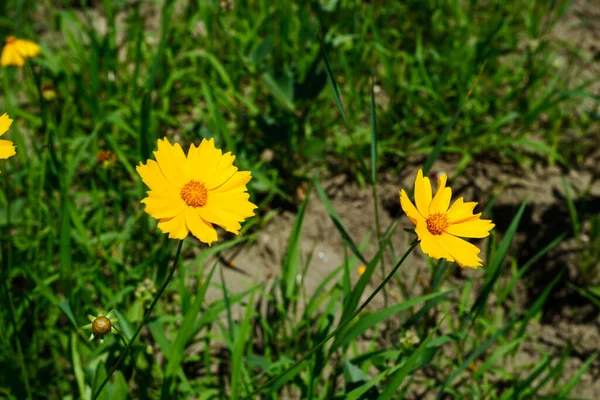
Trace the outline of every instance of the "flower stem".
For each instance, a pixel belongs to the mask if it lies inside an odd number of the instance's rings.
[[[138,327],[136,331],[119,357],[98,389],[92,400],[96,400],[104,387],[129,351],[133,343],[147,322],[153,310],[164,291],[170,282],[173,276],[177,266],[183,244],[183,240],[180,240],[171,268],[167,277],[155,296],[149,308],[145,312],[142,323]]]
[[[367,300],[360,305],[351,317],[342,322],[337,328],[316,345],[308,352],[292,365],[285,370],[280,374],[270,379],[251,393],[245,396],[243,399],[248,399],[252,396],[260,392],[291,371],[295,369],[308,359],[320,348],[328,341],[349,324],[362,311],[387,283],[393,276],[409,255],[414,249],[418,243],[416,239],[391,271],[367,299]]]

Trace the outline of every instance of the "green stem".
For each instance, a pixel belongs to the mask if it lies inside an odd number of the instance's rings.
[[[320,342],[316,345],[300,359],[277,376],[270,379],[251,393],[245,396],[243,399],[248,399],[252,396],[260,392],[272,384],[277,380],[296,368],[309,358],[320,348],[340,331],[348,325],[370,302],[381,290],[397,271],[409,255],[414,249],[418,243],[416,239],[391,271],[367,299],[366,301],[361,304],[351,317],[344,321],[332,332]]]
[[[380,222],[377,192],[377,188],[375,182],[372,185],[372,195],[374,203],[374,207],[376,230],[377,239],[379,247],[379,250],[381,250],[383,245],[383,241]],[[381,257],[381,263],[380,261],[381,271],[381,275],[382,279],[385,275],[385,266],[384,257]],[[383,291],[384,299],[384,307],[387,307],[388,302],[388,298],[387,291],[385,290]]]
[[[183,243],[183,240],[180,240],[173,263],[168,276],[158,291],[151,304],[144,315],[143,321],[138,327],[136,331],[119,357],[100,386],[92,400],[96,400],[104,387],[129,351],[133,343],[147,322],[149,317],[161,296],[164,291],[170,282],[173,276],[177,266]]]

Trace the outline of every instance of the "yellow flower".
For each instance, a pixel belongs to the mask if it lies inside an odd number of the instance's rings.
[[[366,270],[366,267],[364,265],[360,265],[358,268],[358,272],[359,276],[362,276]]]
[[[215,148],[214,140],[203,139],[198,147],[192,144],[186,156],[178,142],[173,145],[166,139],[158,140],[158,150],[154,152],[156,161],[148,160],[146,165],[141,164],[136,168],[145,184],[151,189],[142,201],[148,214],[159,220],[158,227],[165,233],[169,233],[169,238],[184,239],[190,232],[202,242],[210,244],[218,239],[213,223],[220,226],[225,230],[238,235],[241,228],[240,222],[253,215],[257,207],[249,201],[246,185],[251,178],[251,172],[238,170],[233,164],[235,157],[230,153],[222,154],[221,150]]]
[[[40,48],[36,43],[22,39],[18,39],[13,36],[9,36],[6,40],[1,56],[0,63],[2,67],[11,66],[23,67],[26,59],[29,58],[36,57],[40,52]]]
[[[423,252],[436,259],[444,258],[451,262],[455,261],[459,266],[476,268],[481,265],[482,260],[478,256],[480,251],[476,246],[458,237],[477,238],[487,237],[490,231],[495,225],[489,220],[480,219],[481,214],[472,214],[477,202],[465,203],[461,197],[449,207],[452,194],[451,188],[445,186],[447,178],[445,174],[441,175],[438,180],[438,187],[435,195],[432,199],[432,190],[429,178],[423,176],[422,170],[419,170],[415,181],[415,200],[416,206],[409,200],[405,190],[400,191],[400,200],[402,208],[408,217],[416,226],[416,231]]]
[[[6,159],[16,154],[15,147],[11,141],[4,140],[0,140],[0,159]],[[7,132],[11,125],[13,121],[5,112],[0,118],[0,136]]]

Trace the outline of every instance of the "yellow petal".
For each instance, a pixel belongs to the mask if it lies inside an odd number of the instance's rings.
[[[482,261],[478,256],[480,249],[474,245],[462,239],[444,232],[442,235],[437,236],[439,244],[453,257],[458,265],[462,267],[469,267],[476,268],[482,265]]]
[[[186,214],[187,213],[183,212],[178,215],[172,218],[161,219],[158,224],[158,228],[164,233],[169,233],[169,238],[176,239],[183,239],[188,236],[189,231],[186,225]]]
[[[5,140],[0,140],[0,159],[5,159],[10,157],[16,154],[15,147],[12,142]]]
[[[433,199],[429,205],[429,214],[441,213],[445,213],[448,209],[450,202],[452,194],[451,188],[445,186],[447,178],[446,174],[442,174],[438,180],[438,185],[436,194]]]
[[[429,256],[435,259],[439,259],[444,258],[453,263],[454,259],[450,253],[443,248],[439,242],[439,236],[433,235],[427,229],[424,220],[422,223],[418,223],[415,230],[418,236],[420,243],[421,250]]]
[[[464,203],[463,199],[462,197],[457,200],[454,203],[450,208],[447,213],[448,221],[452,224],[459,223],[473,218],[473,210],[477,204],[476,202],[470,202]]]
[[[416,206],[421,215],[426,219],[429,215],[429,205],[432,200],[432,191],[430,181],[428,177],[423,177],[423,173],[421,169],[419,169],[415,182],[415,200]]]
[[[0,136],[7,132],[11,125],[13,121],[8,115],[9,114],[5,113],[0,117]]]
[[[14,45],[18,51],[23,57],[30,58],[38,56],[40,52],[40,47],[36,43],[26,40],[20,39],[16,39]]]
[[[200,216],[197,209],[190,207],[186,207],[185,213],[185,217],[186,223],[188,227],[192,234],[202,242],[207,243],[209,246],[213,242],[218,240],[217,232],[209,222],[203,220]]]
[[[234,157],[230,154],[223,156],[221,150],[216,148],[212,138],[208,140],[203,139],[198,147],[191,145],[188,154],[188,165],[192,179],[199,181],[205,184],[207,188],[212,189],[216,186],[215,179],[217,174],[220,176],[229,170],[229,175],[225,179],[229,178],[238,169],[232,165]]]
[[[222,155],[214,169],[213,174],[207,181],[207,186],[210,190],[223,185],[235,175],[238,168],[233,165],[235,157],[229,152],[223,155]]]
[[[10,44],[4,46],[0,60],[0,65],[3,67],[9,66],[13,66],[22,67],[25,62],[25,58],[21,54],[15,47],[14,44]]]
[[[226,211],[233,215],[238,216],[240,221],[251,216],[254,216],[254,210],[258,207],[249,201],[249,196],[248,192],[238,193],[225,192],[227,193],[210,192],[207,201],[206,208],[217,209],[221,209]]]
[[[180,197],[172,198],[166,198],[153,195],[156,192],[150,191],[145,199],[141,200],[145,205],[145,211],[153,217],[159,219],[172,218],[182,213],[186,206],[185,202]]]
[[[180,197],[180,188],[179,188],[167,180],[164,175],[157,162],[153,160],[148,160],[147,164],[141,164],[135,168],[142,178],[143,182],[153,191],[156,197],[167,198],[173,198]]]
[[[424,220],[424,218],[410,200],[404,189],[399,192],[401,206],[403,210],[411,222],[416,225],[418,220]]]
[[[483,238],[488,236],[490,231],[495,225],[491,220],[487,220],[479,219],[482,214],[476,214],[474,219],[467,220],[467,221],[456,224],[451,224],[445,231],[450,234],[457,236],[471,238]]]
[[[186,157],[179,143],[171,145],[167,138],[162,139],[164,140],[158,140],[158,150],[154,152],[155,157],[162,172],[166,179],[177,187],[181,188],[190,180],[189,177]]]
[[[213,192],[222,194],[229,193],[239,193],[247,191],[246,185],[251,179],[251,171],[237,171],[226,181],[219,186],[213,189]]]

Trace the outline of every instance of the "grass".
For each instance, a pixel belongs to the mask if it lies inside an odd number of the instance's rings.
[[[568,230],[551,232],[554,239],[523,260],[515,243],[527,201],[511,215],[507,230],[488,238],[483,270],[465,270],[460,284],[448,278],[457,265],[429,260],[429,282],[409,284],[390,271],[411,268],[402,261],[414,237],[402,232],[400,220],[388,227],[381,223],[382,210],[375,209],[371,237],[360,237],[346,226],[320,181],[341,172],[368,188],[376,204],[382,195],[381,179],[418,164],[429,171],[441,156],[457,164],[457,176],[486,158],[528,169],[533,165],[551,165],[576,170],[593,148],[592,127],[598,127],[598,98],[589,88],[598,81],[579,78],[588,61],[577,48],[550,34],[570,5],[568,1],[350,1],[207,1],[174,1],[31,2],[9,0],[0,4],[0,37],[14,35],[39,42],[43,53],[21,69],[1,68],[0,113],[8,112],[15,122],[5,137],[17,144],[17,155],[0,163],[1,356],[0,396],[11,398],[91,398],[108,382],[98,398],[377,398],[414,398],[424,391],[439,398],[513,399],[552,396],[565,399],[594,363],[598,353],[588,354],[578,370],[566,377],[564,369],[574,350],[566,344],[559,354],[545,354],[530,365],[515,365],[517,353],[533,340],[530,325],[540,319],[562,276],[556,276],[527,309],[518,308],[519,286],[546,255],[572,236],[581,247],[578,278],[568,284],[584,299],[598,308],[598,217],[590,217],[593,193],[572,193],[565,182],[565,208],[573,221]],[[157,139],[165,136],[184,145],[214,136],[218,146],[237,155],[236,166],[254,173],[249,189],[260,214],[244,224],[243,235],[207,247],[190,238],[183,242],[180,265],[153,313],[144,314],[168,275],[177,244],[163,236],[139,202],[146,190],[134,167],[152,156]],[[297,212],[280,270],[273,282],[255,282],[244,291],[234,291],[223,273],[227,259],[241,246],[252,245],[269,220],[284,208]],[[309,293],[304,281],[312,260],[303,258],[302,234],[310,203],[322,202],[343,242],[344,261]],[[117,310],[119,335],[106,337],[104,344],[89,341],[81,327],[98,308]],[[375,309],[363,301],[386,279],[383,307]],[[406,247],[393,248],[391,237],[406,234]],[[312,186],[304,197],[297,194],[306,182]],[[356,277],[357,264],[366,265],[364,275]],[[492,200],[486,216],[495,218]],[[411,344],[406,338],[414,334],[420,340]],[[218,288],[218,299],[206,293]],[[400,301],[389,293],[402,293]]]

